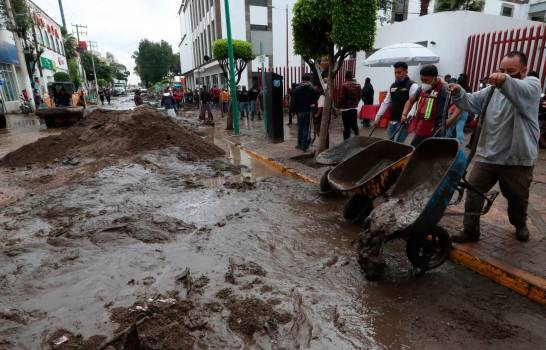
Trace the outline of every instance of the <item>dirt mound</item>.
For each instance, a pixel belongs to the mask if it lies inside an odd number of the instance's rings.
[[[45,164],[54,161],[70,160],[74,158],[97,158],[130,156],[136,153],[144,151],[161,149],[171,147],[179,147],[182,154],[187,160],[214,158],[224,154],[223,150],[208,142],[155,109],[146,107],[130,111],[117,111],[97,109],[92,112],[78,124],[58,135],[46,137],[10,153],[0,160],[0,166],[25,166],[31,164]]]

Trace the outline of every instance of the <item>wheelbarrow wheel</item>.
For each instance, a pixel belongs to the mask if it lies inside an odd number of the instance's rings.
[[[344,207],[343,214],[344,218],[349,221],[355,223],[363,220],[368,217],[373,209],[373,201],[369,197],[360,194],[356,194],[351,197]]]
[[[425,234],[416,234],[411,236],[407,241],[406,249],[407,257],[414,267],[424,271],[430,270],[439,267],[448,259],[452,247],[450,235],[446,230],[438,226],[434,226],[430,231]]]
[[[323,195],[328,195],[334,193],[334,189],[331,186],[328,180],[328,176],[332,169],[329,169],[325,171],[320,180],[320,185],[319,183],[320,189],[320,194]]]

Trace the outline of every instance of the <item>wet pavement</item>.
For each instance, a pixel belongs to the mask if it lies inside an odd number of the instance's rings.
[[[192,347],[167,345],[160,348],[261,349],[450,349],[487,348],[510,349],[540,348],[545,342],[546,313],[543,308],[461,267],[449,263],[420,277],[416,276],[405,258],[403,244],[390,245],[386,254],[389,266],[381,282],[367,282],[358,266],[356,244],[361,228],[344,221],[340,214],[345,198],[324,199],[318,196],[315,186],[286,178],[234,147],[227,147],[222,137],[214,137],[216,144],[223,144],[229,152],[227,159],[196,162],[182,161],[172,149],[141,153],[100,170],[77,182],[67,182],[0,207],[0,349],[48,349],[49,338],[81,334],[85,340],[94,335],[110,337],[119,326],[111,320],[119,308],[137,309],[134,302],[149,303],[165,295],[192,302],[205,326],[185,325],[193,339]],[[179,279],[187,270],[195,283],[180,283]],[[215,305],[213,312],[199,309],[200,305]]]

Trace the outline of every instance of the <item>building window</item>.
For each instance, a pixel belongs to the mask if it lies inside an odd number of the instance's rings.
[[[533,21],[545,22],[546,20],[546,11],[542,11],[544,12],[540,12],[530,13],[529,15],[529,19]]]
[[[266,25],[259,25],[251,24],[250,27],[252,31],[268,31],[268,26]]]
[[[4,64],[0,64],[0,77],[3,81],[2,88],[3,93],[7,101],[14,101],[18,100],[17,88],[15,75],[13,71],[12,65]]]
[[[504,16],[509,17],[513,17],[513,13],[514,7],[503,3],[501,9],[501,15]]]
[[[267,5],[267,0],[250,0],[250,6],[262,6],[266,7]]]
[[[41,29],[36,27],[35,29],[36,35],[36,36],[38,43],[43,45],[44,44],[41,30],[39,30]]]
[[[47,33],[44,33],[45,43],[44,43],[47,48],[51,48],[50,47],[49,37]]]

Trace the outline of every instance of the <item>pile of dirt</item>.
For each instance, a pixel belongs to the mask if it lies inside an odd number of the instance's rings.
[[[181,154],[188,160],[209,159],[223,155],[224,151],[218,147],[206,141],[193,132],[180,125],[157,110],[148,107],[144,107],[129,111],[119,111],[98,109],[93,111],[79,123],[60,134],[40,139],[17,150],[10,153],[0,160],[0,166],[10,166],[15,167],[33,164],[45,164],[55,161],[71,160],[75,158],[90,158],[99,159],[109,157],[118,157],[130,156],[138,152],[161,149],[171,147],[179,147]]]

